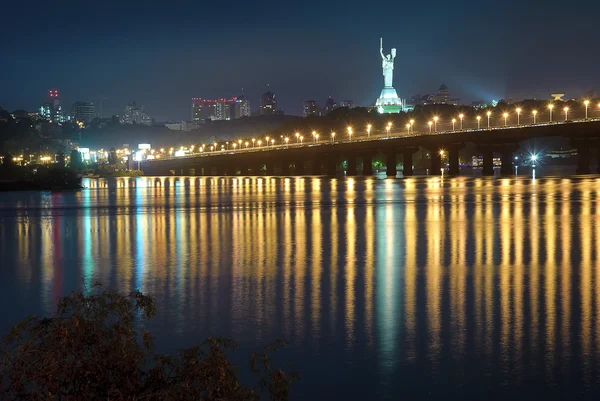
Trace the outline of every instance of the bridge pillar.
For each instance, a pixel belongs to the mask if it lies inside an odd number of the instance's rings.
[[[336,176],[337,174],[337,168],[338,164],[337,157],[330,155],[332,157],[328,157],[325,162],[326,164],[327,171],[327,175],[332,176]]]
[[[294,162],[294,175],[298,176],[305,175],[305,168],[304,161],[302,160],[298,160]]]
[[[441,155],[438,150],[435,150],[430,152],[431,157],[431,161],[429,174],[432,175],[441,175],[442,164]]]
[[[483,164],[482,175],[487,176],[492,176],[494,175],[493,164],[493,151],[491,150],[484,150],[483,153]]]
[[[373,175],[373,169],[372,162],[373,156],[370,154],[366,154],[364,155],[363,156],[363,166],[362,175],[365,176],[369,176]]]
[[[279,175],[286,176],[290,176],[291,174],[290,162],[287,160],[282,160],[281,165],[281,174]]]
[[[310,172],[309,175],[321,175],[321,162],[319,159],[315,158],[314,158],[310,161],[309,172]]]
[[[349,176],[356,176],[357,174],[357,159],[356,154],[352,153],[351,152],[348,156],[347,161],[347,168],[346,175]]]
[[[508,150],[503,150],[501,154],[501,174],[504,175],[514,175],[514,171],[513,164],[514,153],[512,151]]]
[[[397,156],[395,151],[390,151],[386,153],[386,175],[389,177],[396,177],[397,175]]]
[[[576,173],[579,174],[590,174],[590,149],[585,142],[583,144],[577,147],[577,151],[578,155]]]
[[[449,153],[449,174],[455,176],[460,174],[459,155],[459,149],[457,148],[450,148]]]
[[[413,176],[414,174],[413,163],[413,153],[417,151],[419,149],[411,148],[405,148],[407,149],[403,149],[402,153],[403,165],[403,175],[404,177]]]

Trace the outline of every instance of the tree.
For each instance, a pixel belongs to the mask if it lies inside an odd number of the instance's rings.
[[[236,344],[230,340],[209,338],[205,342],[179,352],[176,356],[160,355],[154,351],[154,339],[146,330],[138,329],[137,319],[147,320],[155,315],[155,304],[151,298],[139,292],[124,296],[112,290],[107,290],[96,284],[87,294],[76,292],[59,300],[57,314],[46,318],[33,316],[17,324],[6,338],[1,354],[0,371],[0,398],[4,400],[166,400],[229,400],[258,401],[263,390],[268,390],[270,400],[287,400],[290,386],[297,376],[274,367],[269,353],[281,344],[270,345],[265,353],[252,354],[250,368],[259,375],[254,387],[239,383],[227,356]]]
[[[117,153],[115,149],[116,148],[111,148],[108,157],[108,163],[112,165],[115,164],[117,164],[118,160]]]
[[[80,152],[77,150],[72,150],[70,154],[70,168],[76,171],[81,171],[83,168],[83,161],[82,161]]]

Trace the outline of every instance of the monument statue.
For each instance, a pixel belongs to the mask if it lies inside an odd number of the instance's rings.
[[[384,87],[389,88],[393,87],[393,80],[394,60],[396,56],[396,49],[394,48],[391,49],[391,53],[386,56],[384,55],[383,50],[382,38],[380,38],[380,52],[382,59],[382,64],[384,80]]]
[[[377,110],[381,113],[397,113],[403,110],[405,103],[399,98],[393,85],[394,60],[396,56],[396,48],[391,48],[391,54],[384,55],[382,38],[380,38],[380,53],[382,61],[382,65],[384,80],[384,87],[376,103]]]

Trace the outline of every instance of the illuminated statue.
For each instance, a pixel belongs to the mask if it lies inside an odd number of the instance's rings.
[[[382,60],[382,65],[384,80],[384,87],[375,105],[379,113],[397,113],[406,109],[405,102],[399,98],[393,85],[394,60],[396,56],[396,48],[391,48],[391,54],[384,55],[382,38],[380,38],[380,53]]]
[[[384,80],[384,87],[389,88],[393,87],[393,80],[394,60],[396,56],[396,49],[394,48],[391,49],[391,55],[384,56],[382,42],[382,38],[380,38],[380,52],[382,59],[382,64]]]

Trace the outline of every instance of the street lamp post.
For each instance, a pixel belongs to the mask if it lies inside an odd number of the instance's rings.
[[[285,139],[286,146],[287,146],[289,142],[289,138],[287,137],[283,138]]]
[[[392,124],[391,122],[388,122],[387,127],[386,125],[387,136],[389,139],[390,133],[390,132]]]
[[[262,140],[258,140],[257,142],[259,149],[262,143]]]
[[[554,106],[555,105],[551,104],[549,105],[548,106],[550,119],[549,121],[551,124],[552,120],[552,113]]]
[[[459,116],[460,120],[460,129],[463,130],[463,122],[464,114],[461,113]]]
[[[437,122],[439,118],[440,117],[434,116],[433,121],[434,119],[434,131],[437,132]]]
[[[265,140],[266,138],[266,146],[268,147],[269,146],[269,142],[270,138],[269,136],[266,136]]]
[[[334,143],[335,133],[336,132],[332,132],[331,135],[331,141],[332,145]]]
[[[370,124],[367,125],[367,130],[368,138],[370,138],[371,129],[372,125]]]
[[[271,139],[271,146],[275,146],[274,145],[275,140],[273,139]]]
[[[535,126],[536,122],[537,110],[533,110],[532,112],[533,116],[533,123]]]
[[[520,118],[521,108],[517,108],[516,110],[518,119],[517,125],[519,126],[520,124]]]
[[[349,140],[352,141],[352,135],[353,131],[351,127],[348,127],[347,129],[349,137]]]
[[[301,146],[303,142],[303,136],[301,136],[299,137],[300,141]]]
[[[299,143],[299,139],[300,135],[297,131],[295,134],[295,135],[297,139],[297,143]]]
[[[407,135],[410,135],[410,123],[407,123],[406,125],[407,131]]]
[[[312,131],[313,141],[313,143],[316,143],[315,138],[317,134],[316,131]]]
[[[487,128],[490,129],[490,121],[491,111],[487,111]]]
[[[586,100],[584,101],[585,109],[585,118],[587,121],[588,117],[588,107],[590,102],[588,101],[590,100]]]
[[[318,144],[319,134],[315,134],[315,139],[317,144]]]
[[[414,125],[415,121],[416,120],[412,119],[410,120],[411,132],[413,135],[414,133]],[[600,105],[599,106],[600,108]]]
[[[564,109],[565,115],[565,121],[568,121],[568,117],[569,107],[565,107]]]
[[[478,130],[480,130],[480,124],[481,116],[478,116],[476,117],[478,126]]]
[[[252,142],[253,148],[255,147],[255,143],[256,139],[254,138],[252,138]]]
[[[454,117],[452,120],[452,130],[455,131],[455,126],[456,120]]]
[[[433,122],[431,121],[429,121],[428,123],[429,129],[430,134],[432,131]]]
[[[506,127],[507,125],[507,121],[508,113],[504,113],[503,116],[505,120],[505,122],[504,126]]]

